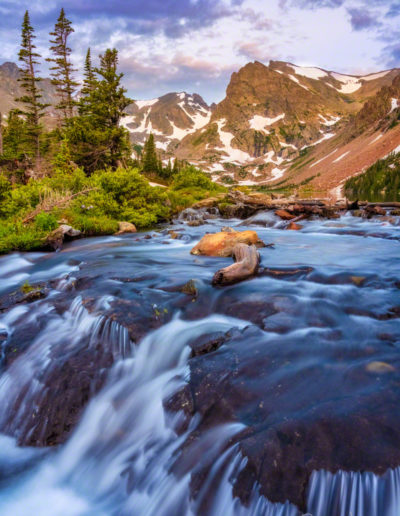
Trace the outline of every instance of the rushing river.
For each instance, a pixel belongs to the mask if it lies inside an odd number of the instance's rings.
[[[400,515],[400,366],[400,220],[359,219],[348,214],[337,220],[308,220],[301,231],[286,231],[272,213],[261,213],[246,221],[209,220],[207,226],[189,227],[183,221],[150,233],[74,241],[58,253],[13,254],[0,258],[0,300],[26,283],[41,285],[43,296],[29,303],[11,303],[0,314],[1,374],[0,381],[0,516],[248,516],[396,516]],[[256,230],[263,241],[276,246],[260,249],[262,267],[257,277],[230,287],[212,288],[211,279],[216,270],[231,263],[231,259],[191,256],[190,250],[206,231],[213,232],[227,225]],[[172,238],[167,229],[175,229],[179,238]],[[190,290],[182,287],[193,279]]]

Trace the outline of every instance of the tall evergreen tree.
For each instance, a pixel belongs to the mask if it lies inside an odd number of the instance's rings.
[[[127,90],[121,86],[122,73],[117,73],[118,59],[117,49],[107,49],[104,55],[100,55],[100,66],[93,71],[98,77],[90,84],[91,88],[81,99],[79,107],[79,116],[75,118],[73,125],[68,132],[68,140],[75,148],[74,160],[80,165],[84,166],[89,173],[98,168],[110,167],[115,168],[122,164],[123,160],[130,157],[131,151],[128,131],[120,125],[120,121],[125,115],[125,109],[132,101],[125,95]]]
[[[149,173],[157,173],[159,165],[158,160],[154,139],[154,135],[151,133],[148,138],[145,144],[143,154],[143,171]]]
[[[25,109],[20,112],[25,116],[29,130],[30,137],[34,145],[34,150],[36,157],[36,167],[39,167],[40,155],[40,138],[42,131],[40,120],[44,115],[44,109],[49,105],[39,101],[42,97],[38,84],[42,79],[36,75],[36,67],[39,63],[37,59],[41,57],[35,50],[36,46],[32,43],[35,37],[33,28],[31,25],[28,11],[26,11],[24,17],[22,25],[22,37],[21,48],[19,52],[19,59],[22,63],[21,72],[21,77],[18,79],[26,94],[15,100],[26,105]]]
[[[96,84],[96,78],[92,64],[91,55],[91,50],[89,47],[86,54],[84,69],[84,81],[82,91],[84,93],[90,93],[95,88]]]
[[[173,167],[172,171],[172,175],[174,175],[178,173],[180,168],[179,165],[178,160],[179,159],[175,158]]]
[[[54,38],[49,41],[52,45],[50,49],[54,56],[46,60],[55,64],[50,68],[52,78],[51,82],[55,87],[59,97],[59,102],[56,106],[62,113],[64,122],[73,116],[73,109],[75,104],[73,95],[78,84],[73,78],[73,72],[76,71],[73,67],[70,58],[71,50],[68,46],[68,38],[75,31],[72,27],[71,21],[67,19],[63,8],[61,8],[60,14],[54,29],[55,30],[49,34]]]

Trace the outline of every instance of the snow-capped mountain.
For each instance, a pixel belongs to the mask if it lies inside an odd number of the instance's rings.
[[[316,148],[335,137],[363,107],[366,101],[376,95],[382,87],[390,85],[400,70],[390,70],[361,77],[345,75],[310,67],[301,67],[288,63],[272,61],[268,67],[258,62],[248,64],[232,76],[225,98],[213,111],[209,123],[182,140],[177,149],[178,156],[194,162],[211,173],[215,180],[245,184],[259,184],[284,180],[294,162],[311,149]]]
[[[128,115],[124,118],[122,123],[130,132],[132,141],[139,144],[143,144],[149,134],[153,133],[158,148],[173,153],[179,142],[188,135],[200,129],[209,123],[211,116],[211,109],[197,93],[190,95],[184,92],[170,93],[161,97],[150,100],[137,100],[127,110]]]

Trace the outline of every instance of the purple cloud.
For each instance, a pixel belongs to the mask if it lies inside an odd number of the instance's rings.
[[[357,31],[379,26],[380,23],[376,16],[370,12],[365,8],[350,8],[347,10],[350,16],[350,22],[353,29]]]

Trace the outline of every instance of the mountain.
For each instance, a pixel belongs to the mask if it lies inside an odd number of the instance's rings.
[[[133,144],[143,145],[150,133],[154,134],[157,148],[164,160],[174,156],[188,161],[209,172],[214,180],[229,183],[281,186],[294,185],[300,189],[305,185],[314,192],[338,194],[345,179],[360,173],[376,161],[400,147],[400,126],[398,120],[400,113],[400,69],[394,69],[363,76],[346,75],[313,67],[303,67],[280,61],[271,61],[268,66],[258,62],[249,63],[232,75],[224,100],[209,107],[199,94],[172,93],[150,100],[135,100],[127,109],[127,114],[122,123],[128,130]],[[13,98],[22,94],[18,81],[19,71],[14,63],[4,63],[0,68],[0,111],[4,114],[17,106]],[[44,79],[41,84],[44,101],[54,103],[57,97],[49,79]],[[46,123],[54,124],[56,114],[49,108]]]
[[[151,132],[155,135],[156,147],[173,155],[177,146],[182,139],[208,124],[211,117],[211,110],[200,95],[182,92],[167,94],[161,97],[150,100],[139,100],[132,103],[127,109],[128,116],[124,118],[122,124],[131,132],[131,141],[138,144],[143,144]]]
[[[184,138],[176,150],[178,157],[190,160],[211,172],[214,179],[245,184],[259,184],[280,180],[286,176],[292,161],[302,156],[308,147],[317,147],[340,132],[364,106],[365,102],[377,95],[383,87],[388,87],[400,70],[390,70],[361,77],[344,75],[315,68],[301,67],[288,63],[273,61],[267,66],[257,62],[248,64],[233,75],[228,86],[225,99],[216,106],[207,125]]]
[[[18,81],[20,74],[19,67],[14,63],[10,62],[6,62],[0,65],[0,111],[4,116],[11,110],[21,107],[14,99],[23,95],[24,93]],[[51,83],[50,79],[46,78],[40,82],[40,88],[43,94],[42,101],[45,103],[53,104],[57,101],[55,89]],[[47,111],[48,115],[47,118],[49,122],[55,116],[54,111],[49,108]]]
[[[336,197],[340,197],[344,181],[363,172],[378,160],[386,157],[394,152],[400,152],[400,75],[396,75],[390,86],[384,86],[371,98],[362,107],[333,137],[317,146],[308,148],[305,156],[293,162],[285,175],[282,184],[295,184],[300,185],[306,183],[312,187],[314,191],[324,193],[329,192]]]

